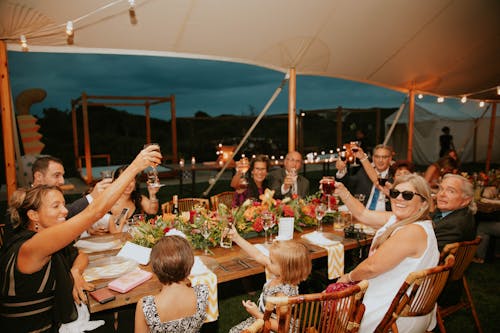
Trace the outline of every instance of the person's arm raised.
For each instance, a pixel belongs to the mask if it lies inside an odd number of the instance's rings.
[[[263,265],[267,267],[270,265],[270,259],[260,251],[252,244],[239,235],[234,225],[233,224],[230,234],[233,241],[242,249],[249,255],[258,262]]]
[[[23,273],[27,274],[35,272],[42,268],[48,261],[51,255],[66,246],[106,213],[118,199],[129,183],[133,180],[137,173],[149,166],[157,166],[161,161],[161,154],[155,146],[148,146],[139,153],[134,160],[118,178],[113,182],[94,200],[80,213],[66,221],[45,229],[39,232],[23,244],[19,252],[18,263],[19,268]]]
[[[335,182],[335,193],[338,194],[353,216],[355,218],[362,223],[366,224],[377,229],[384,225],[388,220],[391,215],[391,212],[386,212],[372,211],[367,209],[362,203],[352,196],[348,189],[340,182]]]

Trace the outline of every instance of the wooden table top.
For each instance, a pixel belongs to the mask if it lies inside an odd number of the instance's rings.
[[[204,256],[202,250],[195,250],[194,254],[200,257],[205,264],[216,274],[218,284],[262,273],[264,272],[264,267],[249,257],[246,253],[233,243],[233,247],[229,249],[218,247],[209,249],[214,253],[212,255]],[[151,279],[124,294],[118,292],[112,291],[116,298],[115,300],[104,304],[98,302],[89,295],[89,311],[93,313],[135,303],[145,296],[159,293],[162,285],[154,274]],[[326,249],[309,243],[301,238],[301,235],[307,233],[314,231],[314,228],[304,229],[304,233],[294,233],[294,239],[303,242],[309,249],[313,260],[319,258],[328,256]],[[373,236],[367,236],[367,238],[359,241],[355,239],[343,239],[344,249],[346,251],[370,244]],[[342,237],[344,233],[335,231],[332,225],[324,225],[324,231]],[[91,261],[95,258],[100,258],[103,254],[108,255],[112,255],[117,254],[118,250],[89,255]],[[110,279],[103,279],[91,282],[98,288],[103,287],[107,285]],[[255,244],[264,242],[264,237],[257,237],[247,240],[251,243]],[[139,267],[144,270],[151,271],[150,265],[145,266],[141,265]],[[120,233],[115,237],[121,237]]]

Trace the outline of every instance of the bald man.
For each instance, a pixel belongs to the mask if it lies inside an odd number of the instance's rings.
[[[299,197],[302,198],[306,197],[309,193],[309,181],[304,177],[298,174],[302,164],[302,157],[300,153],[296,151],[291,151],[286,156],[284,163],[284,167],[273,171],[269,173],[269,180],[270,188],[275,191],[274,198],[281,199],[285,197],[290,197],[295,194]]]

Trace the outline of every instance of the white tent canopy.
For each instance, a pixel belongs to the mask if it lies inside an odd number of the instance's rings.
[[[452,107],[448,105],[435,103],[417,102],[415,106],[415,119],[413,149],[413,161],[417,164],[425,165],[435,162],[439,157],[439,137],[442,133],[441,129],[446,125],[450,128],[455,147],[462,163],[474,162],[474,149],[476,157],[476,162],[485,162],[486,158],[491,115],[491,109],[485,113],[485,108],[478,108],[477,103],[457,104]],[[406,159],[406,151],[408,135],[408,103],[404,108],[389,142],[394,148],[397,153],[397,158]],[[493,145],[492,162],[500,163],[500,145]],[[495,142],[500,142],[500,120],[497,115],[495,125]],[[395,113],[385,119],[386,129],[393,123],[396,113]]]
[[[129,2],[125,0],[94,0],[78,1],[56,0],[6,0],[0,2],[0,38],[8,43],[8,50],[21,50],[20,36],[25,35],[30,51],[147,54],[218,59],[259,65],[284,72],[293,67],[297,73],[344,78],[386,87],[405,92],[410,90],[448,96],[487,92],[497,100],[496,87],[500,82],[500,37],[498,23],[500,12],[500,0],[435,0],[413,1],[389,0],[272,0],[198,0],[135,0],[135,25],[129,15]],[[74,45],[66,45],[66,23],[72,20],[74,28]]]

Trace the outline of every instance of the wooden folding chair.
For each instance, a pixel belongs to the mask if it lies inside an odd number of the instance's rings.
[[[210,199],[212,210],[216,211],[218,208],[219,203],[223,203],[225,205],[229,208],[233,207],[232,206],[233,199],[235,191],[226,191],[212,196],[211,195]]]
[[[442,251],[441,258],[449,254],[454,254],[456,263],[451,271],[448,279],[448,283],[452,283],[461,280],[463,289],[465,292],[465,298],[462,296],[458,303],[444,307],[438,306],[437,320],[439,329],[442,333],[446,332],[443,320],[446,317],[463,308],[470,309],[478,332],[482,332],[482,328],[474,305],[472,297],[465,274],[466,270],[470,264],[476,252],[478,246],[481,241],[481,237],[478,237],[474,240],[447,244]]]
[[[336,292],[326,293],[305,294],[296,296],[288,296],[266,297],[266,310],[264,314],[264,322],[263,333],[269,333],[271,330],[271,315],[276,312],[276,318],[278,322],[278,328],[277,333],[301,332],[310,333],[358,332],[360,324],[365,308],[362,302],[365,292],[368,286],[368,281],[364,280],[357,284],[349,287],[344,290]],[[290,331],[290,325],[294,326]]]
[[[253,324],[241,331],[241,333],[258,333],[262,332],[264,321],[261,319],[257,319]]]
[[[410,273],[403,283],[382,320],[374,331],[378,333],[393,331],[394,333],[398,333],[397,320],[400,317],[414,317],[428,315],[435,307],[436,302],[446,283],[450,272],[455,262],[453,255],[449,255],[445,260],[444,264],[432,268]]]
[[[172,203],[173,202],[169,201],[162,204],[161,205],[161,210],[163,214],[170,214],[172,211]]]
[[[178,206],[179,212],[182,212],[189,211],[193,210],[196,205],[198,205],[208,210],[209,208],[209,200],[204,198],[181,198],[183,199],[178,199]],[[162,211],[164,214],[167,213],[171,213],[172,211],[173,206],[172,201],[168,201],[170,202],[166,202],[161,205]]]

